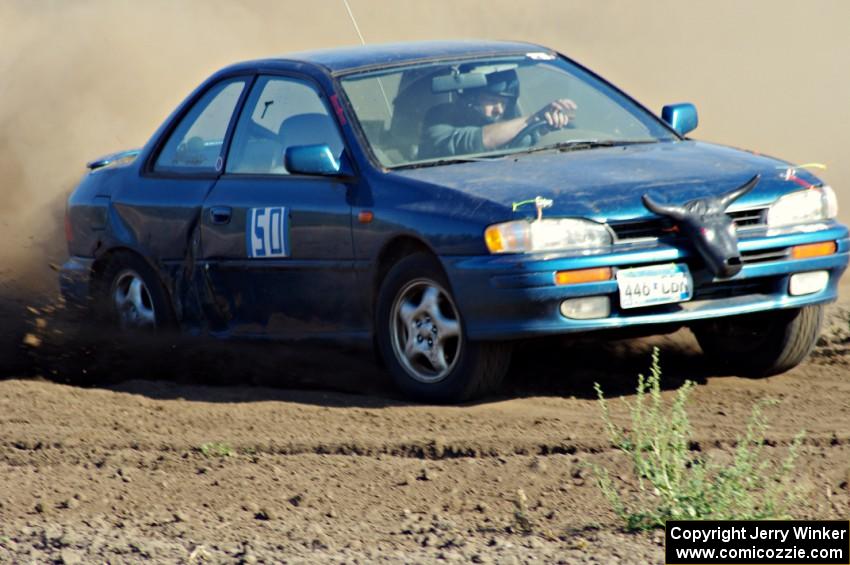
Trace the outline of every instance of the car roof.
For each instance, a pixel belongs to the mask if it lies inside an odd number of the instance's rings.
[[[472,56],[479,56],[520,53],[531,51],[541,51],[551,52],[549,48],[529,43],[519,42],[462,40],[460,41],[431,41],[392,43],[304,51],[287,54],[263,60],[264,64],[275,60],[286,61],[294,61],[323,66],[334,74],[347,72],[355,69],[403,64],[420,60]]]

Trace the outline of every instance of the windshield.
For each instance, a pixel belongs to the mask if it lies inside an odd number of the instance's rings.
[[[547,53],[531,53],[521,56],[427,63],[344,76],[342,84],[372,151],[384,167],[414,166],[492,158],[514,153],[568,147],[584,149],[621,144],[669,141],[679,139],[656,118],[611,87],[568,61]]]

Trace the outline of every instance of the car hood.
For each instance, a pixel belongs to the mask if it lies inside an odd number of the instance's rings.
[[[731,207],[737,209],[766,205],[782,194],[801,188],[796,182],[784,178],[787,162],[728,147],[688,140],[683,141],[578,150],[568,152],[550,151],[514,155],[499,159],[392,171],[397,175],[454,190],[512,208],[512,204],[540,196],[553,200],[553,206],[545,211],[546,216],[581,216],[603,222],[630,219],[653,215],[642,205],[641,196],[649,192],[658,202],[680,204],[692,199],[727,192],[743,184],[755,174],[762,175],[759,185]],[[820,183],[816,177],[802,170],[796,174],[806,182]],[[534,206],[524,206],[515,213],[519,216],[534,214]]]

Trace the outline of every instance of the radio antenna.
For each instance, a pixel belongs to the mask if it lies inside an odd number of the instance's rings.
[[[365,45],[366,43],[364,38],[357,23],[352,10],[348,1],[349,0],[343,0],[348,13],[353,25],[362,45]]]
[[[354,28],[362,45],[366,46],[366,42],[362,33],[358,25],[348,0],[342,0],[345,6]],[[391,121],[392,115],[392,109],[381,79],[378,77],[377,82],[386,106],[388,117]]]

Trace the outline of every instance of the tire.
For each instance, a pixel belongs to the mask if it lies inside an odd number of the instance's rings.
[[[775,375],[787,371],[800,364],[811,352],[819,336],[823,317],[823,307],[818,305],[791,310],[785,310],[719,319],[693,326],[692,330],[706,356],[737,372],[756,377]]]
[[[498,389],[507,371],[510,359],[510,348],[505,344],[470,341],[466,336],[462,319],[453,299],[448,282],[438,261],[427,253],[416,253],[403,258],[391,268],[381,285],[378,296],[376,312],[376,337],[379,350],[386,366],[398,387],[408,396],[416,400],[438,403],[454,403],[481,397]]]
[[[121,253],[115,255],[104,270],[99,287],[98,310],[105,322],[127,332],[140,331],[153,333],[173,328],[175,321],[174,315],[164,287],[156,272],[141,257],[128,253]]]

